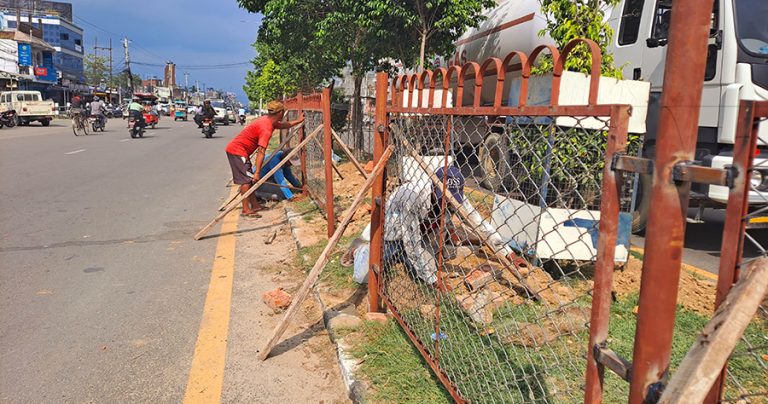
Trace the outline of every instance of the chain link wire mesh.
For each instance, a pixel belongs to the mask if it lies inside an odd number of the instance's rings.
[[[373,107],[362,108],[362,121],[360,125],[360,130],[355,133],[353,121],[353,115],[351,111],[347,112],[343,127],[336,132],[342,140],[348,147],[356,159],[363,161],[370,160],[373,155],[374,115],[374,111]],[[367,105],[372,104],[373,98],[363,98],[363,105]],[[346,109],[354,103],[349,99],[343,107]],[[333,105],[333,109],[341,109],[342,105]]]
[[[601,117],[565,117],[519,116],[496,122],[473,116],[390,114],[390,142],[396,146],[388,171],[385,214],[381,294],[386,304],[428,354],[424,359],[437,366],[462,399],[472,402],[582,402],[594,262],[596,255],[601,180],[609,121]],[[627,187],[620,221],[627,237],[621,238],[616,250],[617,260],[627,260],[630,199]]]
[[[310,196],[317,204],[322,211],[326,213],[325,202],[326,182],[324,168],[323,145],[323,131],[321,130],[313,139],[309,141],[305,147],[306,170],[302,172],[306,173],[305,183],[309,191]],[[314,130],[323,125],[323,115],[322,111],[310,110],[304,110],[304,136],[310,135]],[[287,147],[296,147],[303,140],[298,133],[291,137]],[[295,110],[289,110],[286,114],[287,120],[291,121],[298,119],[299,111]],[[298,132],[302,126],[296,126],[288,130],[292,133]]]
[[[727,364],[725,386],[722,397],[722,403],[768,403],[768,298],[759,307],[753,320],[747,328],[739,343],[734,350]],[[750,188],[750,200],[749,211],[745,212],[744,219],[749,226],[744,235],[744,251],[739,267],[746,268],[750,262],[760,257],[768,257],[768,223],[763,222],[768,215],[768,195],[763,188],[763,181],[768,181],[768,160],[765,155],[759,155],[753,162],[750,172],[755,174],[747,183]],[[759,118],[764,123],[768,118]],[[768,139],[760,138],[764,142],[768,143]]]

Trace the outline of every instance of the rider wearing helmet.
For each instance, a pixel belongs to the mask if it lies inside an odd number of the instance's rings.
[[[211,100],[206,99],[200,111],[194,118],[194,120],[198,126],[198,128],[201,128],[203,119],[209,119],[213,120],[216,115],[216,111],[211,105]]]
[[[140,126],[142,127],[146,126],[146,124],[143,116],[144,108],[140,103],[140,97],[134,96],[131,102],[128,107],[129,113],[129,117],[135,118],[137,122],[139,122]]]
[[[97,95],[95,96],[90,104],[90,111],[91,115],[97,118],[102,125],[105,125],[106,121],[106,116],[105,114],[106,110],[104,104]]]

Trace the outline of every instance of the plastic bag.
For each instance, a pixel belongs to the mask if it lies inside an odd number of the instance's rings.
[[[367,283],[369,271],[369,244],[363,244],[355,250],[354,255],[354,261],[353,280],[358,283],[361,284]]]

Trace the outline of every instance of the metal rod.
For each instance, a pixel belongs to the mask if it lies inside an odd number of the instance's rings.
[[[671,10],[671,21],[658,128],[658,135],[651,194],[651,201],[642,271],[638,318],[634,345],[633,370],[629,401],[632,404],[641,404],[649,394],[649,388],[663,380],[668,373],[675,316],[690,187],[690,182],[674,183],[671,178],[673,167],[677,162],[693,160],[698,128],[698,124],[707,53],[707,45],[713,2],[696,0],[676,0]],[[652,389],[654,394],[661,389]]]
[[[376,177],[372,190],[371,228],[370,232],[371,240],[370,246],[368,288],[369,312],[384,312],[380,299],[380,273],[376,273],[373,269],[378,268],[383,269],[382,263],[383,253],[383,239],[384,213],[386,182],[386,169]],[[375,132],[374,137],[374,161],[378,161],[388,144],[388,119],[387,112],[388,74],[380,71],[376,76]]]
[[[595,268],[591,315],[590,322],[590,334],[587,352],[588,357],[586,375],[585,403],[601,403],[603,399],[604,376],[605,368],[603,364],[597,362],[592,347],[600,346],[607,341],[610,312],[612,280],[615,263],[615,252],[618,229],[620,202],[621,197],[620,193],[623,176],[622,171],[612,171],[610,165],[613,155],[626,149],[629,117],[629,108],[625,106],[615,106],[611,116],[604,162],[603,177],[601,192],[601,199],[600,218],[598,231],[599,235]]]
[[[336,132],[335,130],[332,130],[332,133],[335,139],[355,167],[366,180],[368,175],[358,161],[354,156],[347,146]]]
[[[333,236],[336,224],[334,208],[333,175],[332,146],[330,98],[331,100],[331,88],[324,88],[322,94],[323,122],[323,158],[325,162],[325,189],[327,224],[327,234],[329,238]]]

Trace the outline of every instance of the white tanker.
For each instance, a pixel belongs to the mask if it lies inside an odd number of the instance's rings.
[[[703,165],[722,168],[731,163],[740,100],[768,100],[768,0],[714,0],[714,5],[695,159]],[[654,157],[659,107],[664,69],[671,0],[621,0],[617,6],[605,13],[614,35],[608,51],[614,55],[615,65],[621,67],[625,79],[647,83],[644,98],[648,100],[647,119],[643,125],[630,125],[630,132],[644,133],[643,155]],[[537,35],[546,26],[537,0],[501,0],[497,7],[488,11],[487,18],[478,28],[468,31],[457,41],[455,53],[446,64],[463,64],[468,61],[481,61],[491,56],[502,57],[515,50],[529,54],[539,44],[555,44],[550,38]],[[763,166],[751,176],[752,185],[763,193],[750,193],[750,203],[766,202],[768,197],[768,123],[763,121],[759,129],[759,142],[760,154],[754,162]],[[729,197],[726,187],[694,184],[691,203],[700,207],[698,219],[704,207],[722,207]],[[647,208],[647,198],[641,198],[637,203],[642,224]],[[492,90],[483,92],[482,105],[492,104]],[[503,102],[506,106],[517,101],[505,89]],[[641,180],[640,194],[649,194],[641,190],[650,184],[647,176]],[[580,104],[563,99],[561,94],[560,105]],[[750,223],[755,226],[764,221],[757,218]],[[470,139],[469,143],[478,144],[480,139]],[[610,102],[598,101],[602,104],[617,102],[614,97]],[[601,94],[605,90],[601,79]],[[491,135],[482,140],[487,143]]]

